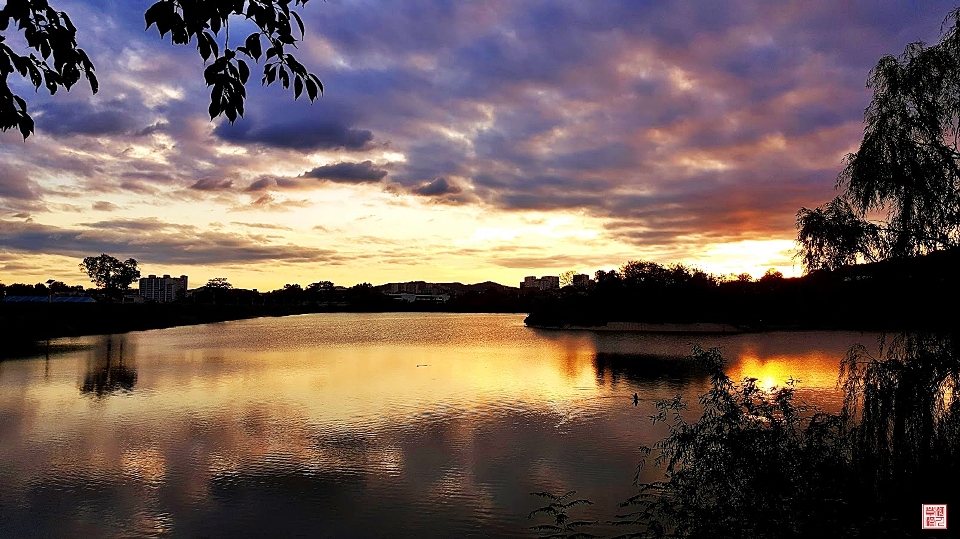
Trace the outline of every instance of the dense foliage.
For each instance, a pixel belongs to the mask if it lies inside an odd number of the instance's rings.
[[[687,405],[679,397],[658,402],[652,421],[668,423],[669,435],[645,452],[663,472],[663,480],[638,485],[639,493],[622,503],[623,512],[607,523],[624,531],[616,537],[699,538],[907,537],[919,535],[915,507],[922,503],[955,503],[956,481],[960,475],[960,400],[954,398],[960,388],[960,345],[955,334],[912,334],[881,340],[879,354],[873,358],[861,344],[851,349],[841,366],[839,384],[846,394],[842,411],[828,414],[797,399],[794,379],[769,390],[759,387],[756,379],[732,380],[723,372],[724,361],[718,349],[694,349],[693,360],[710,372],[710,390],[699,399],[700,416],[693,422],[683,418]],[[535,528],[554,537],[588,536],[590,523],[569,515],[568,495],[534,512],[561,516],[556,523]],[[634,478],[638,482],[644,462]]]
[[[95,257],[86,257],[79,265],[79,269],[87,273],[91,281],[99,288],[110,291],[120,291],[128,289],[132,282],[140,278],[140,272],[138,268],[138,262],[132,258],[122,261],[108,254],[102,254]]]

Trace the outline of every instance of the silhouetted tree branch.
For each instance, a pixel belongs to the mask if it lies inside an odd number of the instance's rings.
[[[250,67],[244,57],[258,63],[262,56],[265,60],[261,83],[268,86],[279,80],[284,88],[293,87],[295,100],[305,91],[311,102],[323,92],[320,78],[310,72],[288,50],[304,37],[304,27],[301,17],[290,5],[303,6],[310,0],[160,0],[145,11],[146,30],[154,25],[163,39],[169,32],[172,43],[182,45],[196,44],[198,52],[205,63],[212,60],[204,71],[204,79],[211,92],[209,111],[211,119],[225,114],[231,123],[244,114],[245,85],[250,75]],[[99,88],[94,66],[83,49],[79,48],[76,39],[77,30],[67,14],[50,6],[48,0],[8,0],[0,12],[0,32],[7,32],[12,22],[25,39],[28,49],[35,51],[25,55],[15,52],[6,42],[6,36],[0,33],[0,130],[17,128],[25,139],[34,131],[34,121],[28,112],[26,100],[11,91],[7,79],[14,71],[38,89],[43,85],[53,96],[61,87],[68,90],[84,76],[95,94]],[[256,25],[257,31],[246,36],[242,45],[231,48],[229,44],[229,20],[240,16]],[[224,33],[223,51],[218,41],[222,29]]]

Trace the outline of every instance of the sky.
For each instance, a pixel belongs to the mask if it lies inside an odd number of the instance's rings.
[[[143,274],[189,274],[191,287],[222,276],[238,287],[267,289],[326,280],[342,285],[418,280],[469,283],[489,280],[515,286],[526,276],[613,268],[631,260],[687,264],[721,275],[777,269],[788,276],[803,273],[796,254],[795,212],[831,200],[844,155],[857,149],[871,92],[865,85],[869,71],[884,54],[899,55],[911,41],[936,42],[952,2],[810,0],[805,2],[552,0],[313,0],[300,10],[307,31],[295,55],[324,82],[324,95],[313,103],[279,86],[261,87],[262,64],[252,67],[244,116],[233,123],[208,117],[209,94],[196,46],[175,46],[144,25],[143,13],[153,2],[137,0],[58,0],[51,4],[70,14],[101,83],[95,96],[84,83],[52,97],[11,76],[12,89],[27,99],[37,132],[25,141],[15,130],[0,134],[0,282],[88,284],[78,265],[83,257],[105,254],[138,260]],[[230,45],[237,46],[249,23],[234,18]]]

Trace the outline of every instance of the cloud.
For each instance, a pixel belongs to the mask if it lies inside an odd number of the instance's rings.
[[[283,262],[334,262],[343,258],[334,251],[287,244],[270,243],[260,238],[234,233],[204,231],[191,226],[177,225],[157,220],[136,221],[132,220],[101,221],[70,228],[64,228],[47,225],[0,220],[0,249],[28,254],[41,253],[75,257],[88,256],[92,253],[111,253],[119,258],[133,257],[143,263],[186,264],[216,264],[276,261]]]
[[[340,183],[358,183],[379,182],[387,175],[387,171],[376,167],[371,161],[367,160],[359,163],[347,162],[343,162],[317,167],[305,173],[303,176]]]
[[[300,121],[285,118],[276,122],[266,121],[247,120],[230,125],[227,121],[222,123],[214,129],[214,135],[226,141],[237,143],[256,143],[272,147],[305,151],[328,149],[360,150],[366,148],[373,139],[373,134],[370,130],[358,129],[334,120],[316,122],[308,121]]]
[[[190,189],[202,191],[213,191],[230,190],[233,184],[233,180],[212,177],[208,177],[197,181],[190,186]]]
[[[32,182],[26,173],[22,170],[9,165],[0,165],[0,199],[4,198],[19,201],[35,201],[41,199],[40,190],[36,184]]]
[[[279,198],[275,197],[269,193],[265,193],[258,196],[252,197],[249,203],[244,205],[231,206],[230,211],[259,211],[286,212],[298,208],[310,207],[313,203],[306,199],[298,200],[287,198]]]
[[[166,124],[162,122],[156,122],[151,125],[145,125],[150,112],[140,101],[129,96],[125,96],[104,101],[87,99],[51,100],[39,107],[35,115],[37,132],[62,136],[79,135],[97,136],[130,134],[145,135],[156,131]]]
[[[412,190],[415,193],[422,196],[437,196],[460,193],[462,191],[458,186],[450,184],[446,179],[441,177],[420,186]]]
[[[289,231],[293,229],[287,226],[267,223],[258,223],[242,222],[234,221],[230,224],[251,228],[256,228],[274,230],[282,230]]]
[[[114,211],[120,208],[117,205],[107,201],[97,201],[92,204],[92,209],[96,211]]]

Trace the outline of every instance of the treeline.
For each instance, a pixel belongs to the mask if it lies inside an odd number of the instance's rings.
[[[41,282],[34,285],[19,283],[8,285],[0,283],[0,298],[8,296],[48,296],[52,294],[76,294],[81,295],[87,292],[82,285],[71,286],[59,281],[50,281],[46,284]]]
[[[602,326],[609,322],[684,323],[706,322],[732,324],[748,330],[787,328],[834,329],[904,329],[914,327],[940,327],[952,324],[932,305],[956,305],[960,298],[960,289],[955,270],[960,264],[960,248],[913,258],[904,258],[813,272],[801,278],[786,278],[773,270],[755,281],[745,276],[733,280],[720,278],[682,265],[665,266],[648,262],[631,262],[614,271],[597,273],[595,282],[589,287],[564,287],[555,295],[538,298],[526,320],[527,325],[539,327]]]
[[[208,285],[195,290],[180,302],[193,304],[224,305],[295,306],[306,308],[311,312],[346,311],[366,311],[371,312],[396,311],[493,312],[528,312],[533,303],[533,294],[506,287],[492,285],[484,289],[450,293],[448,301],[426,301],[406,302],[387,295],[369,283],[362,283],[349,287],[337,286],[331,281],[319,281],[304,287],[299,284],[286,284],[281,288],[267,292],[234,288],[229,283],[212,286]]]

